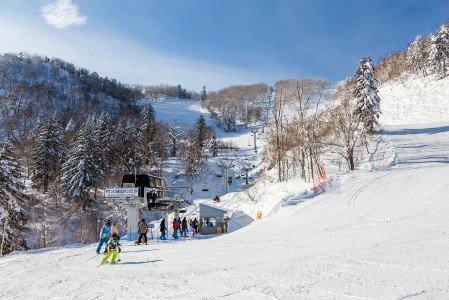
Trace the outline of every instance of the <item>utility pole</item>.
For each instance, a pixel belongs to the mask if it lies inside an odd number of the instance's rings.
[[[225,169],[225,192],[228,193],[228,169],[234,167],[233,161],[227,158],[222,160],[221,159],[221,164],[218,166],[220,167],[224,169]]]
[[[257,129],[256,131],[255,129],[250,131],[253,133],[254,141],[254,150],[256,154],[257,152],[257,146],[256,142],[257,136],[256,137],[257,133]]]
[[[252,170],[251,166],[244,166],[242,169],[242,171],[246,172],[245,173],[246,185],[248,185],[248,172]]]

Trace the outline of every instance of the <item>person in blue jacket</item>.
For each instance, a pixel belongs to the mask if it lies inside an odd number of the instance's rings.
[[[111,220],[108,219],[105,223],[100,233],[100,239],[99,244],[96,251],[97,254],[100,254],[101,248],[103,245],[103,244],[108,242],[111,228]],[[106,249],[105,252],[107,251]]]

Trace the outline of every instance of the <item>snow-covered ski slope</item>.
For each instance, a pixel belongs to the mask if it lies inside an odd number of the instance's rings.
[[[400,95],[396,86],[394,96],[382,88],[383,129],[373,145],[375,152],[370,154],[366,163],[373,166],[351,173],[347,172],[332,176],[326,194],[300,199],[305,187],[299,181],[283,185],[267,186],[261,201],[280,201],[289,197],[301,201],[286,201],[292,205],[282,206],[274,213],[228,235],[215,237],[159,242],[153,240],[146,246],[132,246],[124,242],[120,265],[107,265],[97,268],[100,258],[89,259],[94,253],[96,245],[75,245],[61,248],[10,254],[0,259],[0,299],[265,299],[449,299],[449,120],[435,119],[436,123],[429,122],[427,115],[436,106],[448,107],[449,98],[439,97],[435,89],[446,90],[443,83],[427,93],[425,89],[415,95]],[[398,107],[408,107],[409,102],[418,103],[420,97],[427,98],[435,94],[435,104],[427,103],[427,110],[411,108],[416,114],[422,113],[424,122],[416,122],[420,116],[409,117],[400,114],[398,110],[388,110],[393,104],[387,102],[393,99]]]

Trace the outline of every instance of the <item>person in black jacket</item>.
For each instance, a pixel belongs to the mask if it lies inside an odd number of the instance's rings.
[[[167,229],[165,223],[165,219],[162,219],[160,226],[161,238],[161,240],[165,240],[167,239],[166,236],[166,231]]]
[[[182,236],[187,237],[187,222],[186,217],[184,217],[181,223],[181,238]]]

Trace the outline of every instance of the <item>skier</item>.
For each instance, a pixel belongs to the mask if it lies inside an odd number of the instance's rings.
[[[109,218],[105,223],[100,232],[100,239],[99,244],[96,251],[97,254],[100,254],[101,248],[103,244],[108,242],[111,226],[111,221]],[[107,253],[107,249],[105,249],[105,254]]]
[[[215,197],[213,199],[214,202],[220,202],[220,199],[218,195],[215,195]]]
[[[145,243],[147,246],[147,238],[146,236],[148,231],[148,227],[145,221],[145,219],[142,219],[138,224],[138,228],[139,238],[136,244],[141,244]]]
[[[108,250],[108,252],[104,257],[101,262],[101,264],[103,264],[107,263],[108,258],[112,255],[111,264],[115,264],[116,263],[117,253],[121,251],[119,242],[116,234],[114,234],[109,240],[106,245],[106,247]]]
[[[181,238],[182,236],[187,237],[187,222],[186,217],[184,217],[181,224],[181,230],[182,228],[181,234]]]
[[[162,219],[160,226],[161,238],[161,240],[166,240],[166,231],[167,229],[165,223],[165,219]]]
[[[178,229],[180,233],[181,236],[181,224],[182,222],[180,217],[178,217],[177,221],[178,225]]]
[[[173,237],[174,239],[178,239],[177,233],[178,229],[178,222],[176,218],[174,218],[173,223]]]
[[[120,236],[119,233],[117,221],[114,221],[111,227],[111,232],[110,230],[111,235],[117,234],[116,235],[118,240],[120,240]]]

